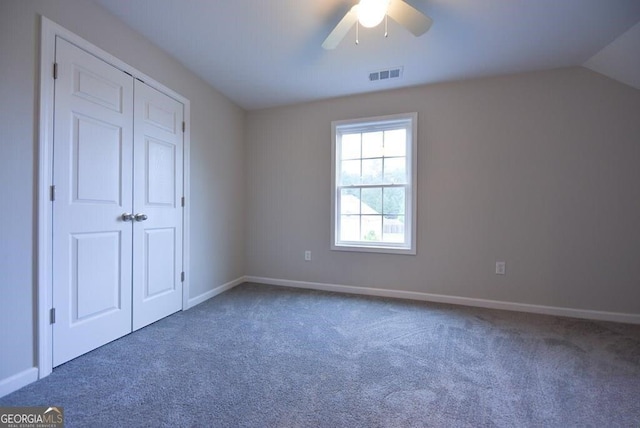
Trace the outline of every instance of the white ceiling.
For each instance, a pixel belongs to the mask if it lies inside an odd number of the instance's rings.
[[[406,0],[412,5],[435,21],[429,32],[418,38],[390,20],[388,39],[383,38],[383,27],[360,30],[360,44],[356,47],[354,28],[334,51],[325,51],[320,44],[356,0],[94,0],[119,17],[242,107],[249,110],[337,96],[422,84],[520,72],[581,65],[640,21],[640,0]],[[395,66],[404,66],[404,77],[393,81],[369,82],[368,72]],[[633,46],[630,54],[640,56],[640,46]]]
[[[640,90],[640,22],[623,34],[584,63],[584,66],[634,87]]]

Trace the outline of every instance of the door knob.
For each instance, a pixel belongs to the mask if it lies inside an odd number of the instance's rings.
[[[121,215],[121,219],[126,222],[131,221],[134,219],[134,215],[130,213],[126,212]]]
[[[148,218],[149,217],[145,214],[141,213],[136,213],[138,214],[135,214],[134,218],[137,222],[141,222],[147,220]]]

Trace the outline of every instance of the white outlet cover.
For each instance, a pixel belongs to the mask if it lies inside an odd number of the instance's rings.
[[[502,261],[497,261],[496,264],[495,273],[498,275],[505,275],[506,273],[506,262]]]

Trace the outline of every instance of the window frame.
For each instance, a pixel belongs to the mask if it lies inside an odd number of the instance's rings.
[[[331,187],[332,191],[331,204],[331,250],[344,251],[394,254],[416,255],[417,217],[417,124],[418,116],[416,112],[345,120],[332,121],[331,142]],[[380,130],[401,129],[406,129],[408,143],[406,149],[407,184],[401,187],[406,187],[407,191],[405,198],[405,244],[385,243],[377,241],[371,244],[359,241],[340,241],[340,197],[339,193],[342,187],[338,182],[339,164],[342,160],[338,148],[340,147],[342,135],[350,133],[374,132]],[[392,187],[392,185],[369,185],[363,184],[354,187],[365,188],[370,187],[381,188]]]

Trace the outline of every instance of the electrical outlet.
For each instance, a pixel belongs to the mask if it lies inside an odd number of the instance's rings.
[[[311,251],[307,250],[304,253],[304,260],[307,261],[311,261]]]
[[[496,264],[495,271],[496,275],[505,275],[506,273],[506,262],[502,261],[497,261]]]

